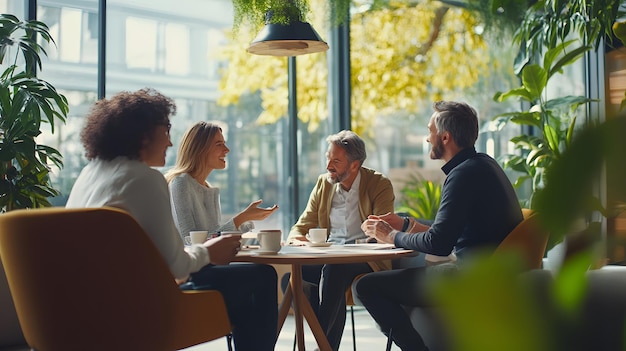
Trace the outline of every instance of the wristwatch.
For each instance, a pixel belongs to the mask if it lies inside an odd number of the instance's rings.
[[[402,216],[404,220],[404,223],[401,231],[405,233],[408,228],[410,223],[409,217],[407,216]]]

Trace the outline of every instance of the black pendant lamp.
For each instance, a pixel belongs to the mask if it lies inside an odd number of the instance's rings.
[[[252,54],[276,56],[294,56],[327,51],[329,48],[327,43],[323,41],[319,35],[309,23],[298,20],[292,20],[288,25],[275,23],[270,23],[271,13],[267,13],[265,26],[251,43],[247,51]]]

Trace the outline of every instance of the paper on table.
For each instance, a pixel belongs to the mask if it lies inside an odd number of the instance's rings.
[[[392,244],[357,244],[335,245],[335,244],[328,247],[295,246],[285,245],[279,253],[286,254],[340,254],[361,253],[373,250],[390,250],[396,247]]]
[[[286,254],[323,254],[327,253],[327,252],[330,247],[334,247],[334,245],[329,247],[318,247],[300,246],[284,245],[279,253]]]
[[[391,244],[381,243],[365,243],[361,244],[348,244],[342,245],[347,248],[363,249],[370,250],[391,249],[395,248],[395,245]]]

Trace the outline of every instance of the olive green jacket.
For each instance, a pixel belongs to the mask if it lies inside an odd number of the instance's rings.
[[[327,179],[327,175],[323,174],[318,177],[316,185],[310,195],[307,206],[295,225],[291,229],[287,241],[291,241],[296,237],[305,236],[311,228],[330,228],[330,212],[333,198],[336,188],[340,184],[331,184]],[[367,216],[372,214],[379,215],[394,211],[394,202],[395,198],[392,185],[389,179],[381,173],[361,166],[360,171],[361,176],[359,190],[359,211],[362,222],[367,218]]]

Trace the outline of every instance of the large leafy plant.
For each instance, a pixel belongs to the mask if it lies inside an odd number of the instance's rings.
[[[515,34],[514,42],[519,45],[515,66],[516,74],[527,64],[533,62],[547,49],[555,48],[574,36],[597,49],[599,45],[607,42],[612,45],[612,27],[616,20],[624,15],[624,10],[620,9],[623,0],[541,0],[535,2],[531,2],[518,29]],[[498,1],[497,3],[506,8],[517,1]]]
[[[585,96],[566,96],[547,99],[545,91],[551,78],[566,66],[576,61],[592,48],[584,45],[568,50],[568,47],[577,41],[572,40],[560,44],[544,53],[542,65],[536,64],[525,65],[521,73],[522,86],[504,93],[500,92],[495,95],[494,99],[501,102],[510,98],[516,98],[527,103],[528,110],[505,113],[494,117],[496,124],[500,129],[510,122],[520,125],[533,126],[536,134],[521,134],[511,139],[519,153],[504,156],[500,159],[504,167],[517,171],[521,174],[513,185],[520,187],[528,181],[531,185],[531,196],[523,201],[523,207],[534,208],[533,197],[537,190],[545,186],[546,169],[568,148],[575,130],[576,122],[576,114],[579,107],[593,101]]]
[[[518,187],[528,181],[532,184],[530,197],[523,201],[525,206],[534,208],[534,196],[537,190],[545,186],[545,170],[552,162],[559,159],[570,143],[576,124],[577,109],[591,100],[581,96],[567,96],[547,99],[545,93],[548,82],[554,75],[562,71],[563,67],[577,61],[588,51],[605,42],[612,43],[613,25],[624,13],[620,8],[622,0],[591,1],[587,0],[541,0],[531,4],[524,13],[523,19],[514,36],[514,44],[518,45],[518,53],[514,63],[514,72],[520,75],[522,86],[505,93],[496,93],[495,100],[502,101],[514,97],[526,102],[523,106],[531,106],[528,110],[501,115],[495,117],[502,127],[509,122],[534,127],[535,134],[529,135],[525,132],[511,140],[521,152],[516,155],[510,155],[503,160],[504,166],[522,172],[516,183]],[[507,11],[510,2],[497,2]],[[581,43],[577,48],[570,49],[572,43]]]
[[[55,148],[37,143],[36,139],[41,133],[42,123],[48,123],[53,133],[56,121],[65,122],[68,111],[67,99],[50,84],[36,76],[36,70],[42,68],[40,53],[47,54],[38,42],[38,38],[47,43],[54,43],[47,26],[40,21],[21,21],[13,15],[3,14],[0,17],[0,66],[5,67],[0,77],[0,213],[20,208],[33,208],[50,206],[49,197],[58,195],[58,191],[53,188],[49,178],[50,166],[62,167],[62,156]]]

